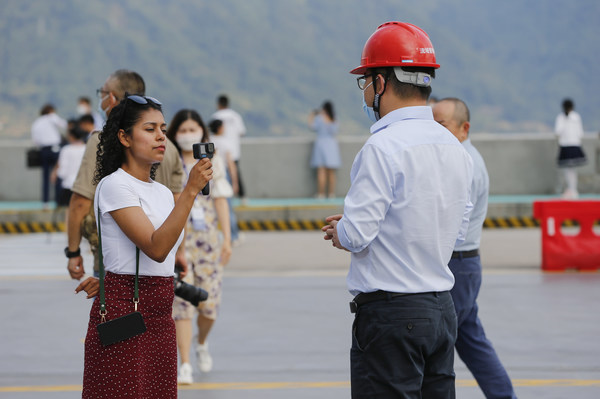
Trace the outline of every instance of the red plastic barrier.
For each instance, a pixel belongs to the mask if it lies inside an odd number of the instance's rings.
[[[533,205],[534,218],[539,219],[542,230],[542,271],[563,271],[567,269],[592,270],[600,269],[600,235],[596,234],[593,229],[594,222],[600,219],[600,201],[535,201]],[[580,229],[579,234],[572,236],[564,235],[561,229],[562,222],[568,219],[578,222]]]

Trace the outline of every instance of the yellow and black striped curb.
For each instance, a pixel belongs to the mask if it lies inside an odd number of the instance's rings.
[[[251,220],[247,221],[238,221],[239,230],[246,231],[263,231],[286,230],[319,230],[326,224],[324,220]],[[505,218],[486,218],[483,228],[534,228],[539,227],[539,221],[531,217],[507,217]],[[578,223],[569,220],[562,224],[568,226],[574,226]]]
[[[5,222],[0,224],[0,234],[16,234],[33,233],[56,232],[65,231],[65,224],[62,222]]]
[[[502,218],[487,218],[485,219],[483,227],[492,229],[499,228],[533,228],[539,226],[539,222],[537,219],[530,217],[504,217]]]
[[[241,231],[283,231],[320,230],[325,224],[324,220],[303,219],[297,220],[248,220],[238,221],[238,226]],[[0,224],[0,234],[17,234],[34,233],[57,232],[65,231],[65,224],[62,222],[5,222]],[[483,227],[490,229],[519,228],[534,228],[539,227],[539,221],[532,217],[505,217],[503,218],[486,218]],[[563,227],[570,227],[577,226],[579,222],[572,220],[565,220],[562,224]],[[600,225],[600,221],[596,221],[595,225]]]

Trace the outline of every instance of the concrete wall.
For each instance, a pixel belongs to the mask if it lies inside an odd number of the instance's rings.
[[[486,162],[490,177],[492,195],[531,194],[555,194],[560,175],[556,164],[557,144],[553,134],[518,134],[472,134],[472,140]],[[313,196],[316,191],[315,172],[309,166],[312,143],[311,138],[248,138],[243,141],[241,168],[248,198],[292,198]],[[17,141],[0,141],[0,201],[39,201],[41,197],[41,169],[26,169],[25,151],[31,144]],[[579,169],[579,187],[581,193],[600,193],[600,141],[597,135],[591,133],[584,138],[584,150],[589,160],[587,165]],[[343,164],[337,174],[338,179],[337,196],[344,196],[350,184],[350,170],[354,157],[368,137],[340,137],[340,144]]]

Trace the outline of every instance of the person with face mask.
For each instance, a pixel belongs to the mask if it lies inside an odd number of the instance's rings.
[[[94,130],[100,131],[104,125],[106,118],[106,114],[107,113],[103,112],[104,116],[101,116],[100,113],[92,110],[91,102],[90,98],[85,96],[81,96],[78,100],[78,104],[76,108],[78,118],[80,118],[85,115],[92,115],[94,122]]]
[[[372,134],[355,158],[351,171],[351,186],[345,198],[343,214],[327,217],[323,231],[334,247],[352,253],[347,285],[354,298],[349,305],[355,316],[352,331],[351,370],[352,398],[455,398],[454,347],[457,331],[456,315],[450,292],[455,280],[448,266],[456,241],[464,240],[472,205],[469,200],[473,169],[472,159],[457,139],[434,120],[431,108],[427,104],[437,64],[434,49],[427,34],[417,26],[401,22],[390,22],[380,25],[364,45],[360,66],[350,72],[357,75],[366,114],[373,123],[370,130]]]
[[[196,197],[186,225],[186,232],[184,242],[187,263],[190,271],[183,280],[208,292],[208,299],[200,303],[197,308],[188,302],[176,297],[173,304],[173,316],[176,325],[177,341],[181,362],[178,378],[179,384],[191,384],[193,380],[193,370],[190,360],[193,333],[192,320],[196,312],[198,332],[196,347],[198,369],[202,372],[209,372],[212,368],[212,358],[208,350],[207,338],[217,317],[221,298],[221,290],[224,267],[228,262],[232,252],[228,199],[233,196],[233,190],[226,177],[225,164],[217,149],[212,160],[213,177],[208,196],[200,195]],[[186,176],[198,160],[194,158],[193,144],[209,141],[209,134],[200,115],[195,110],[183,109],[176,113],[167,129],[167,136],[176,146],[180,154]]]
[[[69,204],[67,224],[68,245],[65,249],[65,254],[68,259],[67,268],[72,279],[80,280],[85,273],[80,247],[82,237],[88,238],[94,257],[94,273],[97,277],[98,265],[98,258],[97,254],[98,240],[96,222],[92,206],[96,185],[93,181],[96,168],[98,143],[102,132],[96,131],[89,136],[82,162],[71,190],[73,193]],[[111,74],[97,92],[99,99],[99,109],[106,120],[113,108],[129,94],[145,95],[145,82],[139,74],[131,70],[119,69]],[[182,189],[183,168],[175,146],[167,139],[164,157],[157,169],[155,180],[169,188],[177,201]],[[98,284],[98,278],[90,277],[82,281],[82,286],[89,289]],[[177,254],[177,260],[186,259],[181,246]]]

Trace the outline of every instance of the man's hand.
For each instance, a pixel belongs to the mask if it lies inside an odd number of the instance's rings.
[[[78,257],[69,258],[68,261],[68,271],[72,279],[80,280],[83,276],[85,272],[84,270],[83,263],[83,257],[81,256],[76,256]]]
[[[325,233],[326,233],[324,237],[325,240],[331,240],[332,238],[332,234],[331,236],[328,232],[333,226],[331,225],[333,221],[340,221],[343,216],[343,214],[337,214],[335,215],[329,216],[325,219],[326,223],[330,223],[327,225],[323,226],[321,230]]]
[[[322,227],[322,231],[325,233],[324,240],[331,240],[333,246],[339,249],[348,250],[340,244],[339,239],[337,234],[337,230],[336,226],[343,216],[342,214],[336,214],[338,215],[333,215],[326,218],[325,221],[329,224]]]
[[[92,200],[77,193],[73,192],[69,205],[67,220],[67,226],[68,248],[79,248],[82,236],[81,229],[81,224],[84,218],[90,211]],[[83,258],[80,256],[68,259],[68,265],[67,267],[71,278],[79,280],[84,275]]]
[[[77,294],[83,290],[88,294],[87,299],[93,298],[98,295],[99,291],[99,279],[95,277],[88,277],[76,287],[75,292]]]

